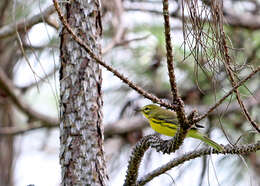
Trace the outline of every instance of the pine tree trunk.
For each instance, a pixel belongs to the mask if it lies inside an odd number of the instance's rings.
[[[60,103],[61,114],[60,123],[60,162],[62,170],[62,185],[106,185],[107,179],[106,167],[104,158],[103,145],[102,107],[103,103],[101,89],[102,80],[100,67],[89,56],[71,37],[64,27],[61,34],[60,55],[61,62],[60,75]],[[70,3],[64,3],[63,12],[66,12],[66,18],[79,37],[83,39],[97,55],[101,56],[101,48],[99,42],[102,31],[99,2],[98,0],[85,1],[75,0]]]

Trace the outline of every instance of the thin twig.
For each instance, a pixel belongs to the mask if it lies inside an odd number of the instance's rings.
[[[69,25],[67,21],[62,14],[59,6],[57,0],[53,0],[53,2],[59,17],[64,26],[71,35],[74,40],[81,46],[82,46],[87,53],[94,59],[96,60],[96,62],[111,72],[129,86],[134,90],[138,92],[138,93],[142,95],[146,98],[167,108],[170,108],[174,110],[176,109],[176,106],[173,105],[166,102],[147,92],[145,90],[138,86],[127,78],[122,74],[120,73],[115,69],[107,64],[103,61],[97,56],[93,53],[89,47],[83,40],[76,36],[76,35],[72,29]]]
[[[0,136],[11,136],[24,134],[35,130],[44,128],[45,129],[55,128],[59,126],[59,123],[49,125],[45,125],[41,123],[42,124],[37,123],[37,124],[34,122],[30,122],[26,124],[28,126],[24,127],[0,127]]]

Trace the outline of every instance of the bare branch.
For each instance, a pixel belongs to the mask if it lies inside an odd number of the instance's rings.
[[[18,22],[16,23],[18,24],[12,23],[1,28],[0,29],[0,39],[10,36],[15,34],[16,30],[21,31],[22,31],[26,28],[25,27],[28,29],[32,27],[34,25],[43,21],[48,18],[51,14],[55,12],[55,10],[53,6],[49,6],[49,7],[44,10],[44,11],[37,14],[32,17],[25,20],[22,20]]]
[[[137,117],[125,118],[120,120],[113,123],[108,123],[104,125],[104,134],[105,138],[107,138],[116,135],[124,135],[130,132],[140,130],[148,126],[149,126],[147,119],[146,121],[143,117],[135,116]],[[3,135],[13,135],[24,134],[24,133],[43,128],[54,128],[59,126],[58,122],[52,125],[47,125],[37,122],[32,122],[23,127],[0,127],[0,136]]]
[[[54,128],[59,126],[59,123],[49,125],[48,123],[48,125],[40,123],[32,122],[29,123],[28,122],[26,127],[1,127],[0,130],[0,136],[13,135],[18,135],[22,134],[39,129],[45,128],[46,129]]]
[[[45,126],[50,125],[54,125],[59,122],[57,120],[57,119],[49,117],[34,110],[28,105],[24,102],[23,102],[21,98],[17,96],[17,95],[15,92],[15,87],[5,74],[3,70],[0,67],[0,88],[4,90],[6,93],[11,99],[17,107],[31,119],[35,120],[39,120],[43,122]]]
[[[52,17],[48,17],[45,21],[47,24],[58,31],[59,29],[59,25],[57,21],[53,18]]]
[[[224,16],[225,21],[229,26],[245,28],[251,30],[259,30],[260,28],[260,16],[258,15],[253,15],[248,13],[238,14],[240,15],[232,13],[232,10],[224,10],[224,12],[225,18]]]
[[[239,14],[231,13],[233,12],[227,9],[225,10],[224,11],[224,16],[225,24],[229,26],[243,28],[251,30],[259,30],[260,28],[260,16],[258,15],[254,15],[247,13]],[[162,15],[163,13],[163,12],[156,10],[138,7],[134,8],[133,7],[131,8],[125,8],[126,11],[140,11],[149,13]],[[182,16],[174,12],[175,13],[171,13],[170,16],[178,19],[182,19]],[[184,19],[188,21],[191,18],[187,17],[184,17]],[[200,20],[203,21],[212,21],[210,20]]]

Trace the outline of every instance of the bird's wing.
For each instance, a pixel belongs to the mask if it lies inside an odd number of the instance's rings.
[[[160,119],[166,122],[167,123],[171,123],[175,125],[178,125],[179,126],[177,118],[175,119],[171,118],[161,117]]]
[[[171,124],[179,126],[177,117],[175,113],[167,110],[164,110],[163,114],[160,114],[160,112],[156,114],[156,116],[158,119],[163,121],[167,123],[171,123]]]
[[[158,113],[156,114],[159,118],[167,123],[171,123],[175,125],[179,126],[179,125],[176,113],[168,110],[164,110],[163,114]],[[194,127],[192,127],[192,129],[203,128],[205,127],[196,123]]]

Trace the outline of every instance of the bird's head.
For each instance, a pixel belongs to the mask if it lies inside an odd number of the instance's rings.
[[[148,105],[147,105],[141,108],[140,110],[144,115],[145,117],[149,117],[149,115],[150,115],[157,110],[161,108],[160,107],[154,104],[150,104]]]

